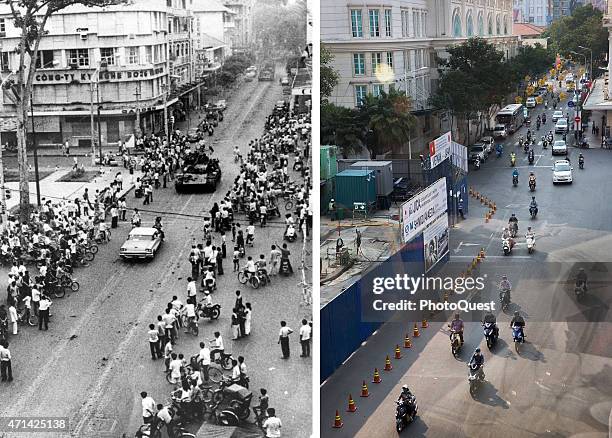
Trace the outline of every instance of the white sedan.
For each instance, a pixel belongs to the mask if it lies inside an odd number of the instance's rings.
[[[162,241],[161,233],[156,228],[150,227],[136,227],[130,231],[127,239],[120,249],[120,257],[124,259],[133,258],[154,258],[161,245]]]
[[[567,183],[571,184],[573,180],[572,172],[572,168],[568,160],[556,160],[553,166],[553,184],[562,183]]]
[[[555,123],[561,118],[563,118],[563,111],[558,110],[554,112],[552,117],[552,121]]]
[[[567,155],[567,146],[565,141],[563,140],[555,140],[552,146],[552,154],[555,155],[559,154],[560,155]]]
[[[559,118],[555,125],[555,133],[560,133],[562,134],[567,132],[569,128],[568,125],[567,119],[563,118]]]

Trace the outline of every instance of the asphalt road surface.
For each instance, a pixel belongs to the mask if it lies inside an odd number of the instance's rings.
[[[472,301],[499,300],[495,285],[505,273],[513,283],[512,304],[506,314],[496,311],[501,340],[491,352],[487,348],[479,322],[466,322],[465,344],[457,360],[451,354],[446,323],[437,322],[422,330],[412,349],[402,349],[402,359],[392,361],[393,371],[382,371],[386,355],[392,356],[396,344],[402,345],[406,332],[412,337],[412,324],[402,313],[382,326],[321,388],[322,437],[395,437],[395,402],[403,384],[408,384],[419,404],[419,416],[402,434],[411,437],[552,437],[607,438],[612,417],[612,348],[609,340],[612,333],[610,282],[612,232],[609,170],[612,165],[612,152],[600,148],[585,150],[585,170],[578,170],[578,150],[570,146],[569,156],[574,167],[574,184],[553,186],[551,149],[543,150],[540,144],[535,147],[536,163],[529,166],[525,154],[513,145],[519,140],[517,134],[506,141],[503,158],[490,156],[479,171],[470,170],[469,184],[496,203],[498,211],[488,223],[484,222],[485,208],[470,197],[470,216],[451,232],[451,262],[440,272],[442,276],[464,270],[481,247],[486,248],[486,258],[475,273],[487,278],[487,286],[479,295],[471,296]],[[485,358],[486,383],[473,399],[469,392],[467,363],[476,346],[482,347]],[[511,256],[503,256],[500,234],[512,212],[519,218],[519,239]],[[526,342],[519,355],[514,349],[509,322],[516,309],[526,318]],[[590,280],[589,295],[580,303],[574,298],[573,279],[578,267],[585,267]],[[536,220],[530,220],[528,206],[531,198],[526,179],[531,169],[537,176],[536,195],[540,210]],[[513,188],[508,154],[516,149],[520,180],[519,187]],[[527,254],[524,235],[527,226],[532,226],[537,236],[535,254]],[[341,429],[332,429],[336,409],[340,410],[344,425]],[[356,413],[346,413],[348,394],[355,399],[358,409]],[[383,383],[371,384],[374,367],[381,370]],[[368,383],[370,394],[368,398],[359,398],[363,379]],[[551,128],[552,109],[548,109],[546,129],[540,128],[538,138]],[[542,110],[541,105],[532,116],[532,122]]]
[[[118,256],[119,249],[131,227],[126,221],[113,231],[112,242],[102,246],[91,267],[76,269],[75,276],[81,285],[80,291],[54,301],[49,331],[41,332],[34,328],[22,328],[18,336],[10,339],[15,380],[9,385],[2,384],[1,416],[60,416],[70,418],[72,437],[109,437],[132,436],[142,422],[140,391],[147,391],[158,403],[168,400],[172,387],[165,381],[163,361],[151,361],[146,334],[149,323],[154,322],[174,294],[185,300],[187,279],[191,269],[187,258],[193,241],[202,241],[201,218],[229,189],[238,170],[233,162],[232,149],[236,143],[246,155],[248,142],[263,133],[263,123],[277,101],[283,98],[278,82],[254,82],[243,84],[229,101],[224,120],[211,139],[214,143],[216,157],[220,159],[223,175],[221,183],[213,194],[176,194],[172,185],[155,191],[153,204],[145,206],[130,193],[127,208],[144,207],[143,224],[152,223],[157,215],[163,216],[166,239],[155,259],[149,262],[124,262]],[[213,339],[213,331],[221,331],[228,352],[245,357],[255,405],[260,388],[268,388],[271,407],[276,407],[286,436],[305,437],[311,434],[311,360],[300,357],[298,334],[291,335],[291,359],[283,361],[277,340],[280,320],[285,319],[296,332],[303,317],[310,319],[311,308],[301,305],[302,294],[297,273],[289,278],[275,277],[269,286],[256,290],[239,284],[228,257],[224,262],[225,275],[220,278],[213,300],[222,306],[220,319],[214,322],[200,320],[199,338],[181,332],[175,351],[189,357],[199,351],[198,341]],[[253,309],[252,335],[246,340],[231,341],[230,317],[237,288],[243,292],[244,302],[251,302]],[[247,248],[247,255],[269,254],[271,243],[282,243],[283,225],[272,222],[266,229],[256,228],[254,248]],[[290,247],[294,270],[300,266],[301,243],[295,242]],[[228,253],[232,243],[228,237]],[[1,277],[6,283],[6,273]]]

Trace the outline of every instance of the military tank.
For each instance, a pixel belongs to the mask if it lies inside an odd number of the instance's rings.
[[[176,173],[175,182],[175,191],[180,192],[209,191],[215,191],[217,186],[221,179],[221,170],[218,159],[211,158],[201,151],[197,150],[185,156],[185,162],[180,171]]]

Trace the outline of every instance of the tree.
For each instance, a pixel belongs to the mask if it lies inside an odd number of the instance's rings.
[[[544,73],[548,72],[553,66],[555,61],[555,57],[554,53],[546,49],[539,43],[534,46],[525,46],[519,47],[517,55],[510,60],[506,62],[507,67],[512,71],[513,81],[518,82],[522,81],[526,76],[537,77]]]
[[[306,23],[307,9],[305,1],[299,0],[288,5],[270,4],[259,2],[253,14],[253,28],[257,30],[257,38],[263,50],[269,51],[264,55],[270,55],[269,50],[274,48],[285,52],[299,55],[304,48],[306,39]]]
[[[329,49],[321,43],[320,48],[320,92],[322,100],[327,98],[332,95],[333,90],[337,85],[339,81],[339,74],[336,69],[333,68],[331,64],[334,58]]]
[[[350,155],[361,151],[365,142],[366,131],[365,126],[367,126],[362,119],[362,115],[358,110],[344,107],[325,102],[321,104],[320,123],[320,133],[322,145],[328,144],[337,145],[340,149],[344,158],[346,158]]]
[[[43,36],[49,32],[44,29],[51,16],[70,6],[81,5],[88,7],[100,6],[101,7],[123,3],[123,0],[5,0],[5,4],[9,5],[14,26],[21,31],[20,41],[15,50],[19,55],[19,68],[16,73],[16,80],[5,81],[7,96],[16,107],[19,181],[20,201],[20,216],[22,221],[29,221],[30,204],[27,154],[26,149],[26,129],[31,101],[32,85],[35,74],[40,42]]]
[[[402,93],[392,89],[389,93],[382,92],[378,97],[368,95],[359,110],[362,118],[365,122],[372,134],[372,140],[368,145],[372,158],[390,151],[395,153],[399,153],[403,150],[403,146],[410,140],[410,132],[416,124],[416,118],[411,112],[412,107],[410,99]]]
[[[593,58],[596,59],[608,52],[608,30],[602,26],[603,13],[598,9],[590,4],[578,7],[573,11],[571,16],[567,16],[553,22],[549,27],[541,36],[545,38],[550,38],[551,49],[566,57],[570,57],[572,51],[582,53],[586,53],[579,46],[586,47],[592,49]]]

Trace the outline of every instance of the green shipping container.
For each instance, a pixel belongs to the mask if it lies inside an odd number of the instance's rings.
[[[336,188],[335,192],[336,194],[335,201],[337,208],[347,209],[352,211],[354,207],[354,202],[366,203],[369,209],[376,205],[376,190],[375,171],[371,170],[353,169],[346,169],[336,175],[335,182]]]
[[[328,211],[329,202],[335,197],[334,187],[335,179],[334,178],[326,180],[320,180],[320,211],[321,215],[325,215]]]
[[[321,181],[330,179],[336,176],[338,172],[337,159],[337,147],[330,145],[324,145],[320,147],[320,177]]]

